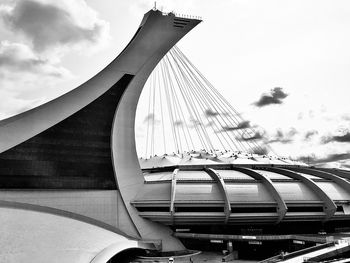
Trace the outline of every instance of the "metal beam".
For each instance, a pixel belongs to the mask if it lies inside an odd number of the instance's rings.
[[[328,221],[335,214],[337,207],[335,203],[333,201],[316,183],[310,179],[296,172],[285,169],[279,168],[266,168],[266,170],[280,174],[284,175],[291,178],[302,181],[305,185],[312,189],[312,190],[324,203],[323,209],[326,214],[325,221]]]
[[[339,169],[323,168],[318,169],[325,172],[331,173],[343,178],[350,180],[350,173],[344,171]]]
[[[247,168],[232,166],[231,169],[234,170],[244,173],[252,177],[256,180],[261,180],[262,182],[268,190],[272,195],[274,199],[277,203],[278,207],[277,206],[279,216],[277,222],[275,223],[279,223],[284,217],[287,211],[287,207],[282,197],[275,187],[270,179],[264,175],[256,171],[249,168]]]
[[[222,240],[245,241],[273,241],[294,240],[298,240],[314,242],[319,243],[327,243],[326,236],[314,235],[307,235],[290,234],[285,235],[281,234],[275,235],[244,235],[222,234],[210,234],[194,233],[174,232],[174,236],[185,239],[208,240]]]
[[[288,170],[292,170],[298,172],[305,173],[311,175],[316,176],[321,178],[330,180],[337,184],[344,189],[349,193],[350,193],[350,182],[334,174],[328,172],[322,171],[316,169],[300,167],[293,168],[288,168]]]
[[[223,179],[218,172],[211,168],[207,168],[209,169],[205,169],[208,174],[216,181],[222,194],[225,204],[224,210],[225,214],[225,221],[224,219],[225,224],[227,224],[231,213],[231,207],[229,198],[227,190],[226,185]]]
[[[175,212],[174,205],[176,194],[177,178],[177,174],[179,170],[180,169],[175,169],[173,172],[171,180],[171,192],[170,201],[170,205],[171,221],[173,225],[174,223],[174,214]]]

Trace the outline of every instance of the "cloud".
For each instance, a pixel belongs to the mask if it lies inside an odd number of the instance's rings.
[[[346,143],[350,142],[350,131],[348,131],[341,135],[325,136],[321,138],[322,143],[326,144],[332,142],[337,142]]]
[[[306,163],[317,164],[322,164],[332,162],[336,162],[350,159],[350,152],[346,152],[348,153],[340,153],[327,155],[327,156],[322,158],[318,158],[314,156],[302,156],[298,158],[301,162],[302,161]]]
[[[316,130],[313,130],[306,132],[304,138],[304,140],[308,141],[309,140],[314,136],[318,134],[318,131]]]
[[[341,116],[341,119],[346,121],[350,121],[350,115],[345,114]]]
[[[72,78],[72,75],[68,70],[46,58],[37,54],[27,45],[19,43],[12,43],[8,41],[0,41],[0,81],[1,97],[0,118],[2,119],[19,113],[39,105],[47,100],[47,93],[42,92],[44,87],[46,90],[51,89],[62,82]]]
[[[197,126],[202,126],[203,125],[199,120],[195,119],[194,120],[191,116],[190,121],[191,125],[188,126],[191,128],[195,128]]]
[[[218,112],[211,109],[206,109],[204,113],[204,114],[207,118],[214,117],[219,115],[220,116],[230,117],[235,116],[240,116],[240,115],[238,112],[237,114],[233,114],[229,112]]]
[[[281,130],[278,130],[276,133],[276,134],[272,139],[268,140],[268,143],[279,143],[286,144],[292,142],[292,139],[288,137],[287,138]]]
[[[174,125],[177,126],[182,126],[184,123],[180,120],[178,120],[174,122]]]
[[[24,72],[35,74],[43,74],[48,76],[57,77],[62,78],[60,77],[68,76],[69,72],[64,68],[56,65],[49,61],[48,59],[42,58],[33,52],[27,45],[19,43],[11,43],[7,41],[0,41],[0,72],[3,72],[4,75],[11,74],[15,72],[19,73]]]
[[[219,115],[219,113],[214,111],[210,109],[206,109],[205,112],[205,116],[208,117],[214,117],[218,115]]]
[[[233,131],[241,129],[245,129],[251,127],[250,122],[251,121],[244,121],[240,123],[236,126],[223,126],[221,130],[217,131],[218,132]]]
[[[240,140],[244,141],[259,140],[263,139],[263,135],[262,133],[258,131],[254,131],[246,130],[239,139]]]
[[[261,107],[273,104],[282,104],[284,99],[289,95],[285,93],[282,88],[278,87],[275,88],[270,91],[270,94],[263,94],[257,102],[253,103],[255,106],[260,107]]]
[[[13,32],[20,32],[30,41],[35,51],[39,52],[58,47],[70,46],[83,43],[87,43],[96,44],[104,38],[109,29],[106,22],[97,18],[96,12],[87,5],[83,0],[69,1],[54,1],[30,0],[22,1],[16,0],[13,6],[6,6],[1,9],[0,17]]]
[[[0,44],[0,87],[2,91],[1,98],[1,119],[28,109],[46,101],[53,95],[59,95],[65,89],[60,85],[65,81],[70,80],[73,76],[67,69],[60,65],[62,56],[67,52],[75,48],[86,51],[85,46],[89,48],[89,53],[101,44],[108,38],[108,23],[99,19],[96,12],[88,6],[84,0],[63,0],[59,1],[51,0],[11,0],[0,3],[0,18],[1,30],[6,33]],[[41,92],[59,86],[61,91]],[[7,36],[12,41],[5,40]]]
[[[149,114],[145,117],[143,122],[145,123],[150,122],[154,122],[154,124],[159,124],[160,122],[161,121],[157,119],[155,115],[156,114],[151,113]]]
[[[0,89],[0,96],[1,100],[0,107],[0,119],[3,119],[27,110],[43,103],[43,101],[39,99],[25,99],[19,98],[12,92]]]
[[[275,135],[270,139],[266,142],[271,143],[280,143],[285,144],[290,143],[293,141],[293,137],[297,134],[298,134],[298,131],[293,127],[291,128],[290,128],[288,132],[284,132],[280,129],[277,130]]]
[[[289,137],[292,137],[296,135],[297,133],[298,135],[298,130],[297,132],[296,128],[292,127],[293,128],[290,128],[287,134]]]
[[[268,153],[268,149],[265,147],[255,147],[257,148],[253,148],[252,153],[260,155],[267,155]]]
[[[297,116],[298,121],[299,120],[302,120],[304,118],[304,114],[301,112],[299,112]]]
[[[211,127],[215,125],[215,122],[214,121],[209,121],[205,126],[207,127]]]

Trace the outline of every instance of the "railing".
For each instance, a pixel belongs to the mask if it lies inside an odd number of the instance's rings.
[[[173,14],[177,17],[184,18],[195,19],[202,20],[202,17],[198,16],[189,15],[176,13],[174,12],[170,12]]]
[[[271,263],[280,261],[282,259],[282,255],[277,255],[266,259],[262,261],[259,261],[259,263]]]
[[[298,256],[308,253],[309,253],[325,248],[329,247],[334,246],[335,242],[329,242],[324,244],[313,246],[314,247],[307,248],[293,252],[288,254],[283,257],[285,259],[289,259]]]
[[[259,262],[260,263],[267,263],[280,262],[278,261],[289,259],[309,253],[322,249],[329,247],[334,246],[335,242],[330,242],[324,244],[318,245],[293,252],[283,255],[278,255],[264,260]]]
[[[164,12],[161,10],[160,10],[164,16],[171,15],[173,15],[179,18],[192,19],[202,20],[202,17],[200,16],[189,15],[185,14],[181,14],[173,12],[174,11],[168,12]],[[153,10],[157,10],[159,9],[153,8]]]

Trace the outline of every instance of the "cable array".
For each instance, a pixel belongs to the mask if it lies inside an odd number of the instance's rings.
[[[171,148],[177,154],[199,150],[214,154],[218,151],[234,152],[265,153],[267,145],[262,145],[262,135],[252,127],[249,121],[245,121],[237,111],[232,106],[214,87],[193,64],[178,47],[174,46],[159,63],[147,81],[146,86],[149,90],[148,99],[147,131],[145,153],[145,158],[164,153]]]

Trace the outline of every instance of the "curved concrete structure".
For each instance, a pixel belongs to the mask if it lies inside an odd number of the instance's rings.
[[[63,262],[68,263],[85,263],[92,262],[105,263],[119,252],[127,248],[141,247],[138,241],[127,238],[121,235],[89,223],[56,214],[39,211],[32,207],[29,209],[14,205],[12,207],[8,204],[5,208],[0,203],[0,244],[1,248],[0,255],[0,261],[10,263],[25,262],[42,263],[46,262],[59,263]],[[107,250],[112,253],[106,253]]]
[[[135,145],[134,127],[136,106],[143,87],[149,75],[160,60],[177,42],[201,21],[196,19],[180,18],[171,13],[165,14],[157,10],[150,10],[144,17],[136,33],[120,55],[98,74],[77,88],[58,98],[36,108],[4,120],[0,121],[0,201],[20,203],[30,208],[36,206],[58,209],[73,218],[87,221],[112,232],[122,231],[132,238],[151,243],[163,251],[184,250],[183,244],[176,238],[172,237],[172,232],[169,228],[140,217],[130,202],[143,186],[143,175],[138,162]],[[113,253],[122,248],[118,245],[113,249],[107,249],[106,255]],[[104,259],[94,260],[101,263],[107,256],[99,256]],[[127,245],[123,249],[135,247]]]

